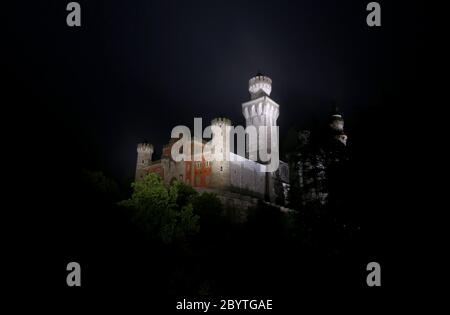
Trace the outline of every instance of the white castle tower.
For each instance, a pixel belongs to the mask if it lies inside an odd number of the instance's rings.
[[[278,154],[278,148],[272,148],[271,143],[271,134],[272,128],[277,126],[277,119],[279,115],[279,105],[269,97],[272,89],[272,80],[268,77],[260,73],[249,80],[249,91],[251,96],[251,100],[242,104],[242,108],[243,114],[246,120],[246,127],[252,126],[256,127],[257,133],[257,139],[249,139],[246,144],[247,154],[248,157],[258,157],[259,161],[261,156],[257,155],[258,149],[258,140],[260,136],[261,130],[266,134],[265,141],[264,141],[267,145],[267,152],[270,153]],[[261,129],[260,127],[265,127]]]
[[[212,184],[216,187],[221,188],[225,188],[229,187],[230,183],[230,164],[228,155],[230,151],[230,138],[229,129],[227,130],[232,124],[231,120],[223,117],[219,117],[211,120],[211,126],[219,127],[217,128],[220,129],[220,144],[218,148],[214,148],[220,150],[217,153],[221,155],[223,159],[219,161],[216,160],[212,161]]]
[[[138,155],[137,157],[136,174],[136,179],[140,179],[142,177],[144,169],[148,166],[149,166],[152,160],[152,155],[154,151],[153,145],[146,142],[142,143],[139,143],[137,147],[137,151]]]

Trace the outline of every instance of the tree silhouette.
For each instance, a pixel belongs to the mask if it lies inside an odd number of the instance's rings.
[[[184,243],[189,235],[193,235],[199,231],[199,217],[193,213],[193,208],[189,198],[182,197],[183,201],[178,198],[184,190],[180,189],[181,186],[175,182],[170,187],[165,187],[160,177],[156,174],[151,173],[145,176],[143,179],[132,184],[133,192],[130,199],[122,201],[119,204],[129,209],[133,212],[133,217],[136,223],[144,229],[152,239],[158,240],[165,244],[180,243]]]

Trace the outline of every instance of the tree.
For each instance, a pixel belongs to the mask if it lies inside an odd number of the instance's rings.
[[[193,203],[195,213],[201,217],[201,221],[204,222],[209,221],[210,223],[214,223],[221,218],[223,210],[222,204],[220,200],[215,193],[204,192],[196,196],[192,200],[192,205]]]
[[[117,202],[120,192],[118,184],[114,180],[107,177],[100,171],[92,171],[83,169],[81,173],[81,178],[83,185],[86,189],[88,193],[97,198],[101,198],[109,202]]]
[[[181,208],[189,203],[191,203],[193,199],[197,197],[198,196],[198,192],[191,186],[183,183],[183,182],[175,180],[173,184],[175,187],[177,191],[177,196],[176,203],[179,208]]]
[[[133,217],[136,223],[142,227],[153,239],[158,240],[165,244],[185,242],[187,237],[198,232],[199,228],[199,217],[193,213],[193,206],[188,202],[181,203],[180,196],[187,195],[184,190],[180,189],[180,185],[176,183],[167,188],[163,184],[160,177],[156,174],[151,173],[145,176],[143,179],[132,184],[133,193],[130,199],[122,201],[119,204],[133,211]],[[188,200],[189,198],[182,197]]]

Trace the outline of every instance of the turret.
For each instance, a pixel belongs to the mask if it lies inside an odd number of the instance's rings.
[[[139,143],[137,147],[137,154],[136,175],[136,180],[138,180],[142,178],[142,177],[145,173],[145,168],[149,166],[151,163],[152,159],[152,155],[154,151],[153,145],[146,142],[142,142],[144,143]]]
[[[278,153],[278,148],[272,148],[271,141],[271,133],[273,128],[276,128],[277,124],[277,119],[279,115],[279,105],[269,97],[272,89],[272,80],[268,77],[260,73],[259,73],[249,80],[249,91],[252,99],[242,104],[242,109],[246,122],[246,127],[252,126],[256,128],[257,135],[255,139],[249,139],[246,144],[246,153],[248,158],[255,158],[256,156],[259,162],[260,158],[258,154],[258,149],[264,144],[269,154],[273,150]],[[261,131],[265,133],[262,138],[266,138],[265,143],[259,143],[258,142],[259,135]],[[277,142],[278,140],[273,139]]]
[[[230,164],[229,160],[230,144],[230,135],[226,132],[230,130],[230,129],[226,127],[231,127],[231,120],[226,118],[219,117],[212,120],[211,122],[211,126],[219,127],[221,131],[220,136],[219,134],[221,146],[222,147],[218,148],[223,160],[219,161],[213,160],[211,164],[212,168],[212,185],[220,189],[224,189],[230,185]]]
[[[332,114],[330,118],[330,125],[331,129],[334,139],[340,142],[345,145],[346,145],[347,140],[347,136],[344,131],[344,120],[342,116],[339,112],[337,107],[334,107]]]
[[[258,72],[258,74],[250,79],[249,82],[249,91],[251,95],[251,99],[255,99],[260,97],[263,96],[270,96],[271,91],[272,87],[272,80],[268,77]]]

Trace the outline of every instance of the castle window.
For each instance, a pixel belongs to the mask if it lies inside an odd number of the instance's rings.
[[[221,165],[220,170],[221,171],[223,171],[223,167]]]

